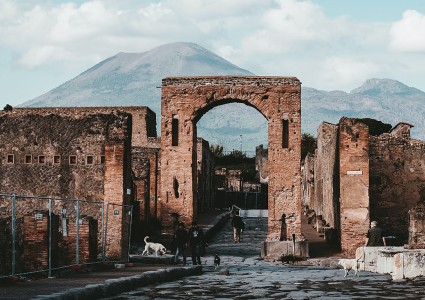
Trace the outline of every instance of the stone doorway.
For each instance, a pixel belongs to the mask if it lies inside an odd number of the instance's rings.
[[[301,83],[296,77],[222,76],[211,77],[170,77],[162,80],[161,121],[161,206],[164,226],[171,226],[173,221],[169,216],[173,213],[177,213],[182,221],[189,224],[197,215],[196,199],[197,187],[196,175],[197,157],[197,142],[196,123],[209,110],[217,106],[233,102],[239,102],[255,108],[268,120],[268,157],[269,177],[268,200],[268,226],[267,241],[277,241],[295,238],[298,240],[302,237],[301,230]]]

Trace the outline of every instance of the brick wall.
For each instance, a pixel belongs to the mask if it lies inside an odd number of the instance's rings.
[[[341,233],[341,248],[342,252],[353,256],[356,248],[364,245],[365,235],[369,227],[369,140],[368,127],[362,123],[357,123],[352,119],[342,118],[339,123],[339,147],[340,169],[340,211]]]
[[[169,212],[173,210],[188,220],[192,219],[195,211],[194,202],[196,198],[197,184],[193,174],[196,174],[196,127],[196,122],[208,111],[218,105],[236,101],[248,104],[258,109],[268,121],[268,134],[269,184],[268,197],[269,201],[268,240],[278,240],[294,234],[301,239],[301,175],[300,171],[301,143],[301,88],[299,80],[293,77],[240,77],[218,76],[216,77],[181,77],[165,78],[162,83],[161,166],[161,194],[163,209]],[[178,125],[178,145],[173,145],[173,138],[177,137],[173,130],[173,125]],[[167,224],[172,225],[172,221],[170,217]],[[282,228],[285,228],[285,234],[281,234]],[[286,226],[282,226],[283,221]]]
[[[408,128],[401,123],[391,133],[383,134],[377,137],[370,137],[370,179],[371,183],[370,192],[371,219],[377,219],[387,235],[396,236],[400,244],[408,243],[409,222],[408,211],[416,206],[419,200],[425,199],[425,142],[410,139]]]
[[[337,166],[338,152],[338,126],[336,125],[324,122],[320,126],[317,131],[318,133],[316,157],[314,168],[314,186],[315,184],[314,200],[312,204],[310,204],[309,208],[314,210],[319,217],[320,215],[327,225],[334,228],[338,227],[339,218],[337,215],[338,211],[339,193],[339,187],[335,182],[340,180]]]

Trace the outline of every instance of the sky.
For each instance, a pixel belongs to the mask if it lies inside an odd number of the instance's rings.
[[[90,1],[28,0],[0,0],[0,110],[7,104],[14,106],[43,94],[78,75],[99,62],[120,52],[141,53],[161,45],[174,42],[193,42],[221,56],[236,65],[257,75],[272,76],[296,76],[305,86],[327,91],[340,90],[348,92],[360,86],[369,78],[390,78],[425,91],[425,0],[216,0],[212,1],[198,0],[94,0]]]

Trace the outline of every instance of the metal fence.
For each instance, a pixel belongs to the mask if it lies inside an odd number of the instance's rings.
[[[51,277],[53,271],[69,267],[80,266],[84,264],[94,264],[106,261],[120,261],[122,256],[118,257],[109,250],[109,244],[113,244],[118,233],[129,245],[120,245],[128,256],[130,245],[132,218],[132,206],[114,204],[100,201],[47,197],[23,196],[11,194],[0,194],[0,278],[9,276],[45,272]],[[110,226],[115,224],[113,218],[117,215],[121,217],[119,221],[119,226]]]

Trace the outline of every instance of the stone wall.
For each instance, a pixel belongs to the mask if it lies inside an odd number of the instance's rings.
[[[409,238],[408,242],[409,248],[420,248],[425,249],[425,202],[421,201],[414,208],[409,211]]]
[[[216,106],[233,102],[241,102],[256,108],[268,121],[268,147],[269,173],[268,206],[269,210],[268,241],[284,239],[295,234],[298,240],[301,236],[301,175],[300,171],[301,149],[301,85],[298,79],[293,77],[264,77],[250,76],[244,77],[218,76],[216,77],[178,77],[166,78],[162,80],[161,143],[161,196],[163,200],[163,209],[173,209],[189,221],[193,219],[194,213],[194,199],[196,199],[197,183],[193,174],[196,174],[196,123],[205,113]],[[172,226],[172,218],[167,222]]]
[[[409,132],[410,127],[404,123],[401,123],[390,133],[370,138],[370,164],[371,184],[370,193],[371,219],[377,219],[384,230],[386,235],[396,236],[400,245],[408,242],[408,227],[409,229],[408,212],[410,209],[414,208],[420,199],[425,199],[425,142],[410,139]]]
[[[208,141],[198,137],[197,148],[197,173],[198,178],[197,209],[197,213],[201,213],[213,209],[215,206],[215,161],[214,156],[210,150]]]
[[[353,255],[356,248],[364,244],[365,234],[369,227],[369,152],[369,140],[368,127],[362,123],[356,123],[355,119],[342,118],[339,123],[339,154],[340,198],[341,245],[341,249],[343,253]]]
[[[336,162],[339,154],[337,151],[338,139],[338,126],[336,125],[324,122],[318,127],[316,158],[314,165],[314,199],[313,203],[310,203],[309,208],[314,210],[317,216],[321,216],[327,226],[334,228],[339,228],[339,217],[337,216],[339,207],[339,189],[335,182],[340,179]]]
[[[255,164],[256,176],[261,184],[268,184],[268,150],[266,147],[265,149],[263,145],[257,146],[256,149]]]
[[[88,200],[96,200],[108,202],[108,230],[106,239],[107,255],[118,257],[127,255],[129,211],[124,205],[132,205],[137,189],[137,177],[133,183],[132,168],[136,164],[132,159],[132,144],[148,153],[156,134],[155,114],[146,107],[90,107],[86,108],[22,108],[0,112],[0,138],[4,141],[11,141],[0,146],[0,186],[2,193],[14,193],[20,195],[49,196]],[[100,219],[99,207],[95,205],[92,210],[86,208],[85,215]],[[149,173],[142,183],[150,181]],[[153,184],[154,190],[159,185]],[[156,155],[156,162],[156,166],[159,159]],[[153,160],[147,155],[148,160]],[[157,183],[158,178],[154,177]]]
[[[323,123],[318,130],[318,148],[314,157],[314,184],[311,186],[308,176],[311,171],[311,158],[307,157],[304,167],[303,191],[304,189],[303,204],[315,212],[317,216],[323,218],[328,225],[335,228],[340,233],[341,249],[345,254],[353,255],[353,246],[363,246],[370,220],[377,220],[384,231],[384,236],[395,236],[397,245],[408,243],[413,247],[416,242],[422,243],[421,237],[424,233],[421,221],[414,209],[418,202],[425,200],[425,142],[410,139],[410,129],[412,125],[405,123],[399,123],[389,133],[385,133],[378,136],[369,136],[368,127],[355,119],[342,118],[337,125]],[[409,231],[412,238],[408,241]],[[411,222],[409,226],[409,209]],[[309,190],[314,186],[314,191]]]

